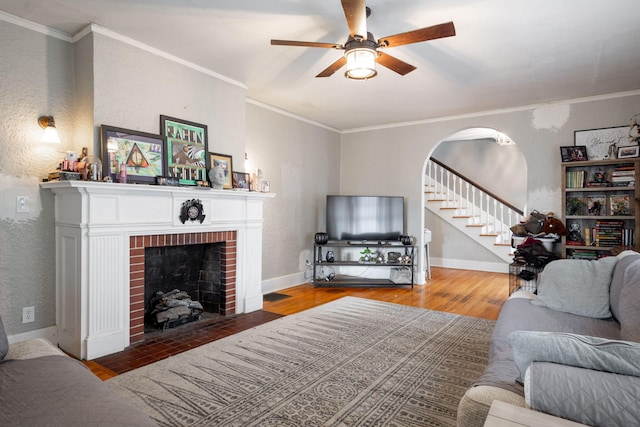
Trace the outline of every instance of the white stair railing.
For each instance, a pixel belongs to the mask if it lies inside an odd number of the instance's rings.
[[[510,244],[511,233],[510,228],[521,221],[523,217],[523,212],[488,192],[436,161],[429,160],[425,169],[425,192],[426,200],[443,201],[441,206],[447,208],[455,208],[454,216],[458,218],[462,217],[467,218],[467,225],[482,227],[481,235],[496,236],[495,244]]]

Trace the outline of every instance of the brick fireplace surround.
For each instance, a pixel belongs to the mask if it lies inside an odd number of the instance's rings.
[[[56,316],[57,344],[65,351],[80,359],[93,359],[121,351],[144,338],[144,247],[226,242],[223,259],[226,288],[224,315],[252,312],[262,308],[262,246],[263,202],[275,194],[149,185],[141,185],[78,181],[41,183],[42,188],[53,192],[55,203],[56,288]],[[203,216],[190,221],[180,214],[195,200],[201,203]]]
[[[236,313],[236,231],[220,231],[218,232],[201,232],[181,234],[170,234],[135,236],[129,237],[130,293],[130,345],[144,340],[145,272],[145,249],[149,247],[161,247],[216,243],[224,243],[221,253],[221,290],[223,302],[219,313],[223,316]]]

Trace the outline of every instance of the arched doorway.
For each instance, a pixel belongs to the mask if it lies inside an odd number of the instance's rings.
[[[527,164],[523,153],[514,141],[507,135],[495,129],[483,127],[475,127],[462,130],[443,138],[432,150],[424,161],[422,173],[422,188],[425,188],[425,173],[433,158],[445,165],[469,181],[521,210],[526,212],[527,192]],[[431,241],[428,245],[432,264],[446,267],[488,271],[507,271],[507,264],[494,254],[488,253],[479,245],[471,241],[452,227],[428,212],[426,197],[422,196],[422,225],[431,231]],[[428,265],[424,256],[425,267],[423,271],[428,272]],[[425,236],[421,237],[424,245]]]

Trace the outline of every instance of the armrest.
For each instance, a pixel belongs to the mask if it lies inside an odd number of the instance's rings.
[[[14,343],[9,345],[9,350],[4,360],[29,359],[46,356],[55,355],[61,355],[66,356],[64,352],[63,352],[45,339],[38,338]]]
[[[525,376],[525,398],[528,405],[533,409],[588,425],[607,426],[627,426],[636,424],[640,416],[640,377],[605,372],[572,366],[547,362],[532,362],[529,367]]]

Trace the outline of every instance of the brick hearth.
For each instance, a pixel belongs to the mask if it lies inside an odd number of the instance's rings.
[[[218,232],[202,232],[178,234],[168,234],[137,236],[130,236],[130,343],[133,344],[144,340],[144,308],[145,248],[215,243],[222,243],[221,258],[221,290],[224,303],[220,310],[222,317],[236,312],[236,250],[237,246],[236,231],[220,231]]]

